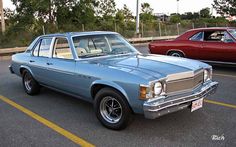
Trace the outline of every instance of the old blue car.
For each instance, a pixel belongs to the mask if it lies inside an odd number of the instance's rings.
[[[44,35],[40,36],[33,41],[24,53],[20,53],[12,56],[12,63],[9,67],[11,72],[21,77],[24,89],[27,94],[32,95],[38,94],[42,86],[56,90],[90,102],[94,104],[95,113],[98,119],[105,127],[116,130],[123,129],[127,126],[132,119],[132,114],[144,114],[145,118],[154,119],[163,115],[187,108],[194,111],[202,107],[203,99],[216,91],[218,84],[217,82],[212,81],[212,67],[207,64],[198,61],[182,58],[148,54],[141,54],[120,35],[114,32],[72,32],[74,33],[54,34]]]

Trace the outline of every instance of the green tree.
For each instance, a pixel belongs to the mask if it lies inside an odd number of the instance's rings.
[[[141,11],[140,18],[142,22],[150,22],[154,20],[153,11],[153,10],[150,5],[149,3],[142,3],[141,6]]]
[[[216,9],[217,13],[221,14],[223,16],[228,15],[232,16],[236,16],[236,1],[234,0],[214,0],[213,7]]]
[[[181,22],[181,18],[179,14],[173,13],[175,14],[171,14],[170,18],[170,22],[173,23],[180,23]]]
[[[111,17],[115,16],[117,10],[116,9],[116,4],[114,0],[98,0],[98,6],[96,8],[96,12],[97,16],[103,17],[107,18],[105,17]]]
[[[149,3],[142,3],[141,6],[141,12],[143,13],[152,14],[153,13],[153,9],[151,7]]]
[[[100,27],[97,29],[102,30],[107,30],[114,31],[115,29],[115,22],[116,24],[115,16],[117,11],[116,6],[116,4],[114,0],[98,0],[98,5],[95,9],[96,15],[96,24]]]
[[[72,7],[72,10],[70,15],[69,18],[71,18],[72,21],[75,26],[80,26],[84,25],[85,29],[94,29],[94,25],[96,21],[95,10],[94,10],[97,6],[98,5],[97,1],[93,0],[81,0],[75,4],[76,5]]]
[[[204,8],[200,10],[200,17],[205,18],[210,18],[211,16],[210,12],[210,8]]]
[[[122,12],[124,16],[125,22],[130,22],[134,17],[132,14],[131,10],[128,8],[126,4],[124,4],[122,11]]]

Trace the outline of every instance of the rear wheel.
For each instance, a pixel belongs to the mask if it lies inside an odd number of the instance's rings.
[[[36,80],[35,80],[31,74],[31,73],[26,70],[23,72],[22,80],[23,86],[26,93],[30,95],[35,95],[39,93],[40,91],[40,86]]]
[[[172,51],[168,53],[169,56],[180,57],[184,57],[184,54],[180,52],[176,51]]]
[[[118,92],[117,91],[110,88],[103,88],[105,89],[101,89],[96,95],[94,103],[94,107],[96,115],[99,121],[106,127],[110,129],[119,130],[126,128],[132,119],[132,112],[130,108],[128,103],[124,97]]]

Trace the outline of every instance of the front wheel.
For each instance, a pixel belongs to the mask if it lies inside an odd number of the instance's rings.
[[[128,103],[124,97],[118,92],[117,91],[110,88],[103,88],[105,89],[101,89],[96,95],[94,103],[94,107],[96,115],[99,121],[106,127],[110,129],[119,130],[123,129],[127,127],[132,118],[132,112],[130,108]]]
[[[22,80],[23,86],[26,93],[30,95],[35,95],[39,93],[40,91],[40,86],[36,80],[35,80],[31,74],[31,73],[26,70],[23,72]]]

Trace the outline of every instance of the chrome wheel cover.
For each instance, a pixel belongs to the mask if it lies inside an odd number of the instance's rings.
[[[27,73],[26,72],[24,79],[24,84],[27,91],[30,91],[32,88],[32,77]]]
[[[170,55],[176,57],[180,57],[182,56],[178,53],[174,53]]]
[[[105,97],[101,100],[100,105],[100,113],[104,119],[108,122],[113,124],[119,122],[122,116],[122,107],[120,103],[114,98],[112,97],[109,96]]]

